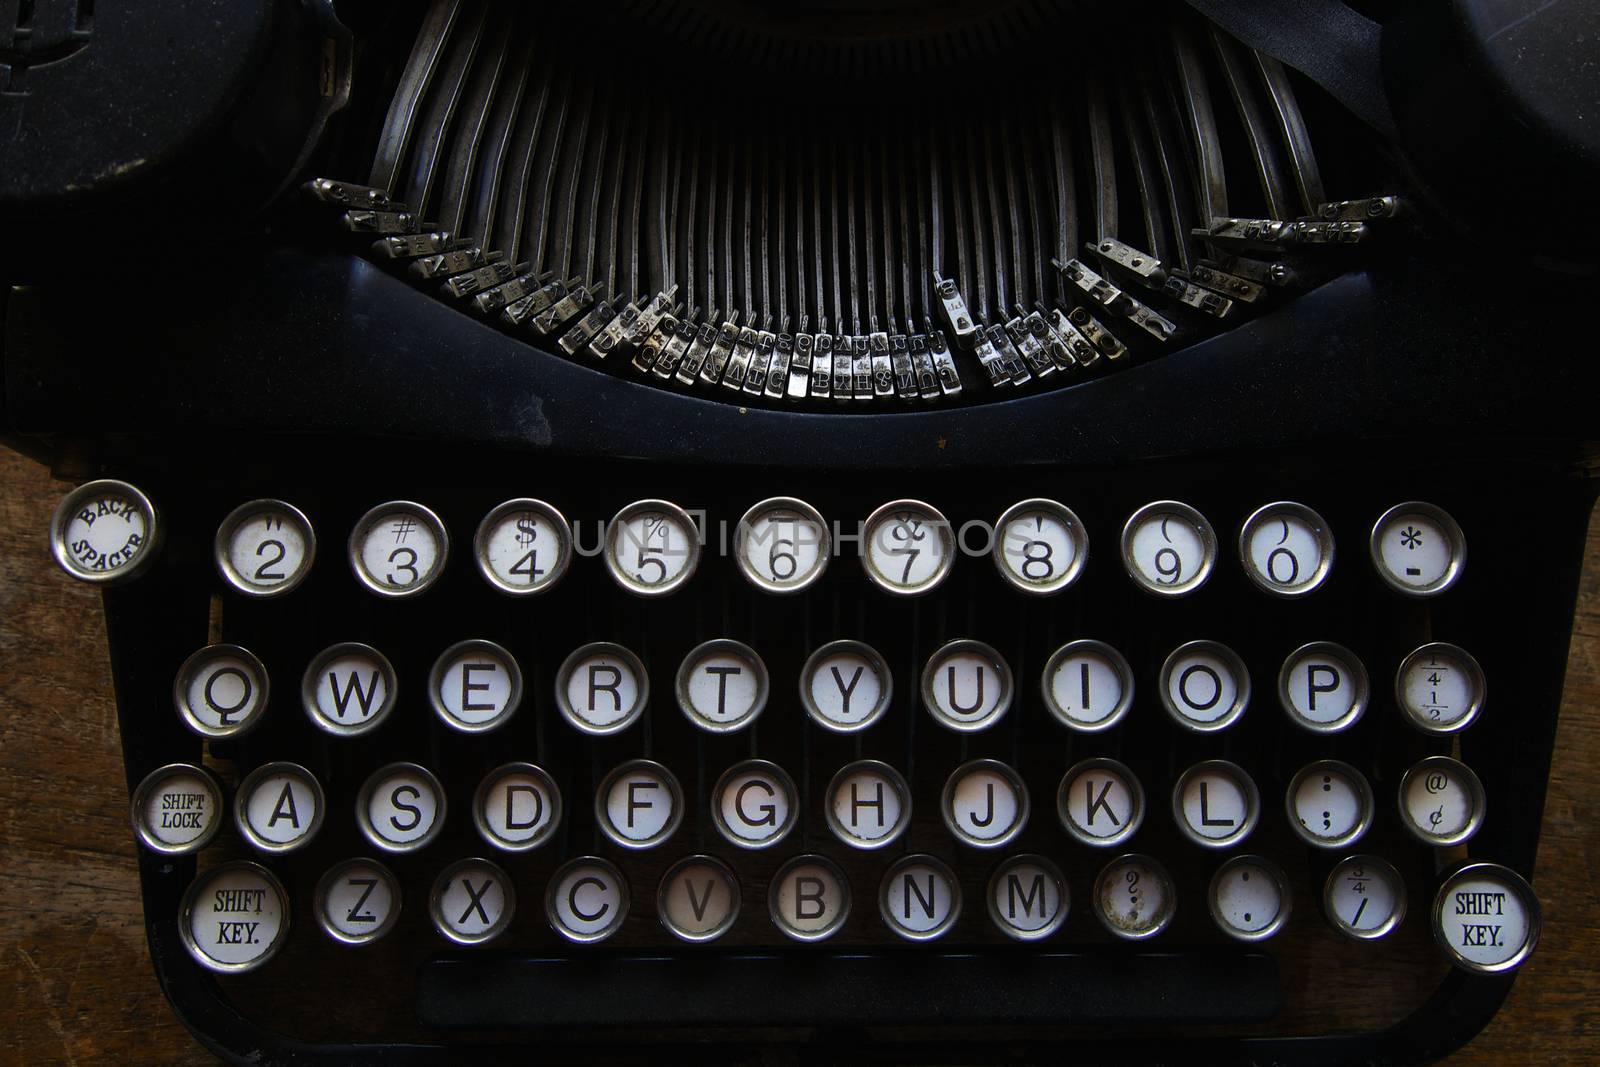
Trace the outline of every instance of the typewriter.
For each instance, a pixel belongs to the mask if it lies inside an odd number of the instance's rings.
[[[585,4],[244,0],[152,5],[29,0],[0,5],[0,214],[8,237],[3,353],[4,439],[71,481],[48,532],[66,574],[102,587],[154,976],[189,1029],[219,1056],[250,1063],[673,1059],[1421,1061],[1459,1048],[1491,1018],[1541,934],[1532,874],[1585,530],[1595,501],[1595,369],[1585,316],[1596,282],[1594,11],[1578,5],[1090,2],[598,0]],[[1400,989],[1353,1026],[1325,1009]]]

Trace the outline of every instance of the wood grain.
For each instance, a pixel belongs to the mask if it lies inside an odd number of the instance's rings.
[[[62,488],[35,464],[7,452],[0,455],[0,608],[0,919],[0,1017],[5,1019],[2,1064],[179,1064],[212,1062],[171,1014],[157,987],[145,944],[99,595],[64,578],[49,559],[43,530]],[[1591,529],[1536,877],[1545,912],[1544,941],[1514,987],[1506,1008],[1454,1063],[1600,1061],[1600,1008],[1592,993],[1600,973],[1600,824],[1588,818],[1587,792],[1600,751],[1600,716],[1593,709],[1600,695],[1600,526]],[[1336,1016],[1384,1018],[1382,988],[1364,990],[1364,1003],[1328,1006]]]

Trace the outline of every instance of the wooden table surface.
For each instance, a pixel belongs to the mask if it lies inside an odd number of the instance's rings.
[[[49,516],[63,488],[35,464],[0,449],[0,710],[0,1018],[0,1064],[179,1064],[212,1062],[171,1014],[156,985],[146,947],[99,594],[64,577],[49,558],[44,535]],[[1545,913],[1544,938],[1494,1022],[1451,1063],[1600,1061],[1600,907],[1600,820],[1586,814],[1600,743],[1600,530],[1592,524],[1535,881]]]

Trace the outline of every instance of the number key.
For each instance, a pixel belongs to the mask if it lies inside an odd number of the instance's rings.
[[[1049,595],[1067,588],[1079,577],[1087,554],[1088,542],[1082,523],[1070,509],[1052,500],[1032,499],[1018,503],[1006,511],[997,522],[993,558],[1002,577],[1019,590],[1037,595]]]
[[[214,555],[219,572],[237,591],[249,596],[263,598],[280,596],[296,588],[308,575],[315,556],[315,538],[310,521],[302,511],[283,501],[264,499],[248,502],[235,509],[221,523],[215,538]]]

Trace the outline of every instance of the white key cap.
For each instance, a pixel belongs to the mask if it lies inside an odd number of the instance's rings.
[[[301,696],[304,710],[319,729],[339,737],[353,737],[370,732],[380,726],[394,709],[397,696],[397,683],[393,667],[382,654],[370,646],[353,642],[334,645],[320,653],[308,667],[302,679]]]
[[[1080,575],[1088,552],[1088,537],[1080,520],[1070,509],[1055,501],[1046,499],[1029,499],[1012,506],[996,521],[993,559],[1002,577],[1018,590],[1035,595],[1057,594],[1072,585]]]
[[[648,704],[650,679],[642,663],[634,653],[615,643],[601,642],[582,646],[569,655],[558,669],[555,686],[556,703],[564,718],[583,733],[599,736],[615,734],[629,727],[641,716]]]
[[[351,534],[348,549],[352,570],[359,581],[375,594],[392,599],[414,596],[428,589],[441,577],[448,557],[449,539],[446,529],[437,515],[423,505],[408,501],[392,501],[373,508],[358,520]]]
[[[1294,598],[1305,596],[1321,586],[1330,572],[1334,557],[1334,540],[1330,529],[1320,515],[1304,505],[1291,502],[1277,502],[1262,507],[1247,518],[1240,531],[1239,552],[1245,574],[1260,588],[1276,596]]]
[[[605,940],[620,928],[629,910],[629,888],[621,872],[614,864],[600,857],[584,856],[572,860],[557,870],[548,884],[545,900],[547,920],[556,932],[571,941],[579,943],[593,943]]]
[[[504,724],[516,713],[522,697],[522,674],[515,658],[501,646],[486,640],[466,640],[453,645],[441,654],[431,670],[428,683],[428,695],[433,710],[448,727],[468,733],[488,732]]]
[[[146,495],[126,482],[104,479],[86,483],[68,493],[60,502],[50,522],[51,551],[58,564],[73,578],[94,584],[109,585],[131,580],[146,572],[157,558],[164,531],[160,516]]]
[[[1377,940],[1389,934],[1405,916],[1407,896],[1404,881],[1392,865],[1374,855],[1356,855],[1343,860],[1330,873],[1324,885],[1324,911],[1331,925],[1342,934],[1360,940]]]
[[[747,645],[728,639],[718,639],[701,643],[686,656],[677,673],[675,692],[680,709],[696,727],[715,733],[729,733],[746,728],[760,715],[767,703],[769,686],[767,670],[759,655]]]
[[[478,527],[474,540],[474,554],[479,571],[492,587],[507,595],[523,597],[539,594],[555,586],[567,571],[573,554],[571,528],[564,516],[547,502],[529,498],[519,498],[502,503],[488,513]]]
[[[1220,760],[1207,760],[1193,765],[1180,776],[1173,789],[1172,806],[1175,822],[1190,840],[1203,847],[1217,849],[1232,847],[1244,840],[1256,826],[1260,808],[1259,793],[1249,774],[1236,764]]]
[[[863,523],[862,561],[867,577],[881,589],[898,596],[917,596],[931,591],[943,581],[952,567],[957,549],[954,532],[945,517],[930,505],[916,500],[899,500],[880,506]]]
[[[963,639],[948,642],[931,656],[922,674],[921,693],[924,706],[938,723],[959,732],[974,732],[990,727],[1005,715],[1011,704],[1013,693],[1013,677],[1008,664],[996,650],[981,642]]]
[[[618,766],[603,779],[597,791],[596,814],[601,829],[612,840],[627,849],[646,849],[661,844],[674,833],[682,821],[684,806],[683,796],[676,778],[661,764],[646,760],[633,760]]]
[[[1476,719],[1486,701],[1486,682],[1483,670],[1476,659],[1459,647],[1444,643],[1430,643],[1419,648],[1406,657],[1397,670],[1395,686],[1397,701],[1410,722],[1418,728],[1431,733],[1451,733],[1464,729]]]
[[[1148,592],[1165,597],[1185,596],[1197,590],[1206,582],[1215,565],[1217,546],[1214,530],[1204,516],[1188,505],[1175,501],[1157,501],[1139,508],[1127,521],[1121,537],[1121,550],[1125,568],[1135,583]]]
[[[158,768],[145,777],[135,789],[131,801],[131,817],[137,836],[146,847],[166,855],[181,855],[198,851],[214,838],[223,821],[223,793],[220,785],[209,771],[189,764],[175,763]]]
[[[751,584],[764,591],[777,594],[797,593],[814,584],[825,572],[831,556],[831,539],[826,522],[815,508],[799,499],[779,497],[762,501],[748,510],[740,520],[735,533],[735,557],[741,573]]]
[[[727,769],[713,788],[711,801],[713,822],[724,838],[737,847],[747,849],[762,849],[771,847],[784,839],[796,823],[799,811],[799,799],[793,780],[780,766],[765,760],[747,760]]]
[[[1057,794],[1057,812],[1062,825],[1071,836],[1082,843],[1097,847],[1108,847],[1121,843],[1137,831],[1143,820],[1145,807],[1143,789],[1137,777],[1123,764],[1105,758],[1091,758],[1080,762],[1065,772]]]
[[[423,848],[437,837],[442,828],[446,812],[446,795],[436,776],[417,764],[400,762],[378,769],[364,783],[357,797],[356,812],[357,823],[365,837],[378,848],[391,853],[411,852]]]
[[[989,915],[996,928],[1008,936],[1021,941],[1037,941],[1048,937],[1061,927],[1070,909],[1070,889],[1059,868],[1044,856],[1025,854],[1008,858],[996,869],[988,884],[987,901]]]
[[[893,689],[893,676],[882,656],[869,646],[857,641],[839,640],[821,646],[807,660],[801,671],[800,700],[807,713],[819,725],[838,734],[864,730],[880,719],[890,706]]]
[[[1252,693],[1252,685],[1248,670],[1236,652],[1218,642],[1199,640],[1182,644],[1169,655],[1160,670],[1158,691],[1163,707],[1181,727],[1197,732],[1215,732],[1231,726],[1247,709]]]
[[[830,860],[818,855],[803,855],[789,861],[779,870],[770,883],[768,903],[770,917],[781,932],[793,939],[807,942],[822,941],[836,933],[848,918],[851,905],[849,884],[842,870]]]
[[[1486,803],[1485,792],[1477,775],[1465,765],[1449,757],[1436,756],[1422,759],[1402,777],[1398,792],[1399,807],[1404,827],[1425,844],[1442,847],[1460,844],[1473,836],[1484,821]]]
[[[961,911],[962,899],[959,881],[948,866],[933,856],[915,854],[901,858],[886,871],[881,884],[879,897],[880,915],[891,931],[906,940],[927,941],[940,937],[954,924]]]
[[[845,844],[858,849],[877,849],[889,845],[904,832],[911,818],[911,794],[904,778],[889,765],[875,760],[862,760],[847,765],[836,774],[829,785],[825,813],[829,828]]]
[[[1458,579],[1466,559],[1466,544],[1462,530],[1450,515],[1435,505],[1414,501],[1397,505],[1384,513],[1374,525],[1369,546],[1371,558],[1380,577],[1395,590],[1409,596],[1424,597],[1438,594],[1450,588]]]
[[[469,858],[454,863],[441,872],[434,882],[430,896],[430,914],[436,929],[447,939],[457,944],[472,945],[487,943],[502,934],[510,924],[515,913],[516,895],[511,880],[499,866],[485,859]]]
[[[1044,702],[1048,710],[1067,727],[1077,732],[1092,733],[1107,730],[1121,721],[1132,707],[1135,679],[1131,667],[1121,653],[1103,642],[1083,639],[1070,642],[1056,651],[1045,665],[1042,685]]]
[[[1029,796],[1025,783],[1012,768],[996,760],[978,759],[964,764],[955,770],[947,781],[942,794],[941,813],[948,830],[964,843],[981,848],[999,848],[1010,842],[1025,827],[1029,814]]]
[[[258,725],[266,708],[270,685],[266,668],[254,654],[239,646],[220,644],[205,646],[189,656],[181,666],[174,683],[173,698],[180,717],[190,729],[206,738],[221,739],[242,735]]]
[[[1223,933],[1237,940],[1251,942],[1266,940],[1283,928],[1291,911],[1292,895],[1283,870],[1273,861],[1255,855],[1239,855],[1228,860],[1217,870],[1210,884],[1208,902],[1214,922]]]
[[[401,891],[398,881],[388,868],[373,860],[358,858],[339,863],[324,874],[316,887],[314,909],[319,926],[334,940],[349,945],[368,944],[381,938],[393,928],[398,919],[401,905]]]
[[[726,864],[710,856],[694,855],[675,863],[663,877],[657,896],[658,917],[669,932],[686,941],[698,943],[712,941],[726,933],[737,922],[741,901],[738,881]]]
[[[643,500],[627,505],[614,516],[606,530],[605,561],[614,580],[626,591],[642,597],[665,596],[686,583],[696,571],[700,556],[700,531],[689,514],[677,505],[662,500]]]
[[[180,936],[188,952],[203,967],[219,973],[243,973],[261,966],[273,957],[287,939],[290,912],[287,894],[278,879],[266,869],[252,862],[232,861],[199,875],[187,890],[181,904],[178,924]]]
[[[1363,774],[1354,767],[1340,761],[1322,760],[1306,765],[1292,779],[1285,794],[1290,827],[1306,842],[1320,848],[1343,848],[1360,839],[1372,824],[1374,804],[1371,788]]]
[[[1370,701],[1370,687],[1367,673],[1361,661],[1349,650],[1330,642],[1314,642],[1298,648],[1286,658],[1279,675],[1279,697],[1283,708],[1297,725],[1316,733],[1334,733],[1347,729],[1360,719]]]
[[[241,835],[255,847],[266,852],[286,852],[299,848],[314,838],[323,823],[326,805],[323,789],[313,774],[303,766],[289,762],[273,762],[258,767],[246,776],[236,791],[234,810],[235,824]]]
[[[1141,940],[1155,936],[1169,925],[1175,912],[1177,900],[1176,889],[1166,869],[1151,856],[1128,854],[1113,859],[1097,876],[1093,891],[1093,902],[1096,915],[1107,930],[1118,938]]]
[[[547,842],[559,827],[562,814],[562,802],[559,790],[551,776],[538,766],[523,761],[503,765],[487,774],[474,794],[473,813],[474,825],[484,840],[497,849],[512,852],[528,851]]]
[[[268,598],[284,595],[299,586],[309,574],[315,558],[316,540],[310,520],[297,508],[281,500],[261,499],[243,504],[227,515],[219,527],[214,542],[214,558],[220,574],[237,591],[251,597]]]
[[[1469,863],[1445,880],[1433,901],[1432,916],[1435,937],[1456,966],[1475,973],[1495,974],[1509,972],[1522,964],[1536,947],[1542,926],[1540,905],[1530,886],[1520,875],[1498,864]]]

